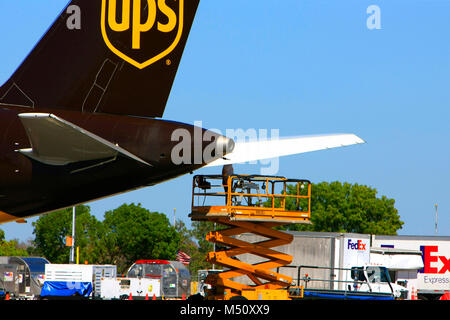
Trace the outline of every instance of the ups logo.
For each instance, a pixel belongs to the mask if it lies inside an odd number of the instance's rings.
[[[101,25],[102,36],[106,44],[112,52],[129,63],[140,69],[145,68],[169,55],[177,46],[182,35],[183,30],[184,8],[184,0],[102,0]],[[168,58],[165,63],[170,64],[170,60]]]

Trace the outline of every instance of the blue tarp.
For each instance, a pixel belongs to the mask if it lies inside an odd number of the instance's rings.
[[[315,292],[308,292],[304,291],[304,297],[316,298],[325,299],[331,299],[358,300],[393,300],[393,297],[391,296],[360,295],[344,294],[331,294]]]
[[[84,297],[88,297],[92,291],[92,284],[89,282],[73,282],[45,281],[41,291],[41,297],[50,296],[70,296],[79,295]]]

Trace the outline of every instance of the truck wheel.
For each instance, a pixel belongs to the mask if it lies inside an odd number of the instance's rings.
[[[231,301],[236,301],[249,300],[243,296],[237,295],[239,296],[234,296],[229,299]]]
[[[205,299],[199,292],[198,294],[192,295],[187,298],[187,301],[204,301]]]

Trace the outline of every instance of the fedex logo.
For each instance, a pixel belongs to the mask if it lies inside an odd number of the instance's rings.
[[[438,246],[420,246],[420,250],[422,251],[422,255],[424,263],[424,268],[418,272],[423,273],[442,274],[450,271],[450,258],[446,258],[445,256],[436,255],[435,253],[438,252]],[[440,269],[434,265],[440,261],[444,264]]]
[[[357,240],[356,242],[352,242],[352,241],[350,238],[348,241],[347,249],[354,250],[366,250],[366,244],[361,240]]]

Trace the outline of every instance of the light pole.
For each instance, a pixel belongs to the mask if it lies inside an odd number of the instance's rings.
[[[438,204],[435,204],[435,233],[437,236],[438,230]]]
[[[75,212],[76,210],[74,205],[73,209],[72,224],[72,244],[70,252],[70,262],[71,264],[75,263],[75,230],[76,216]]]

